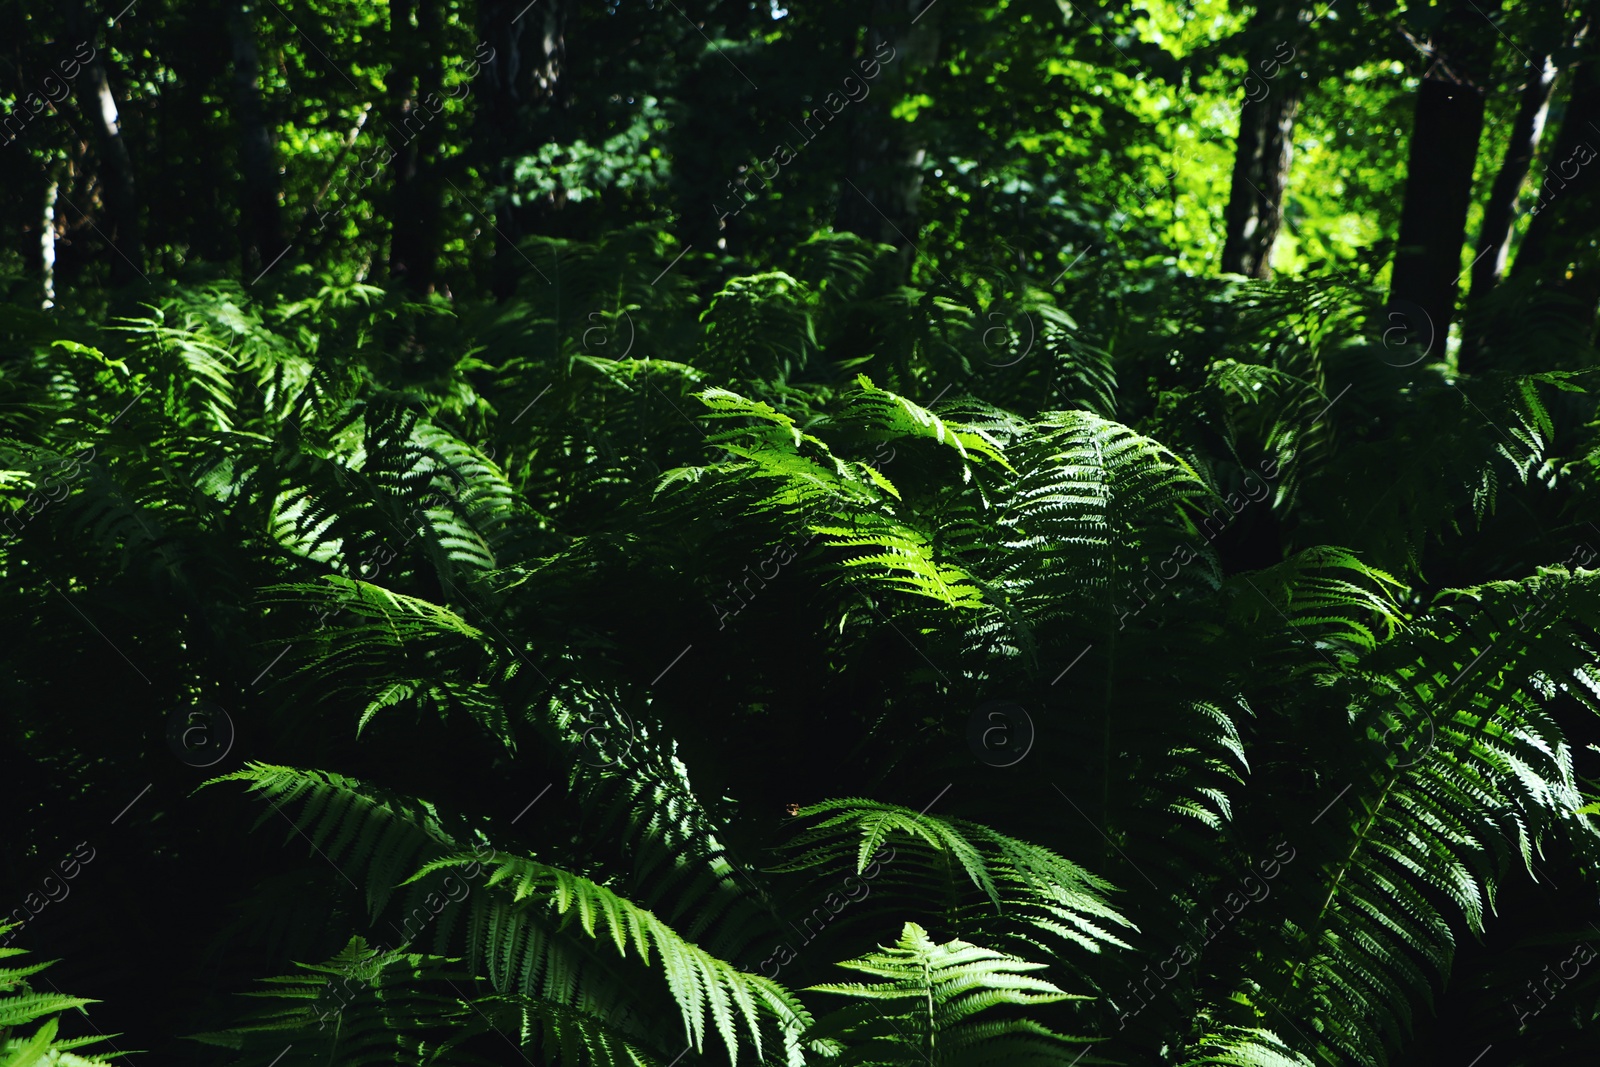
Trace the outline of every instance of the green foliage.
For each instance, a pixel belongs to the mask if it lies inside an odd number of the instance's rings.
[[[1589,5],[1124,3],[513,3],[153,4],[107,17],[73,4],[0,10],[0,211],[15,239],[0,249],[0,737],[6,907],[89,1000],[36,987],[41,965],[0,968],[0,1065],[108,1063],[75,1008],[181,1064],[558,1064],[562,1067],[1136,1065],[1472,1064],[1485,1046],[1510,1067],[1595,1060],[1600,967],[1562,977],[1588,944],[1600,851],[1600,579],[1597,575],[1596,170],[1563,177],[1553,214],[1528,215],[1512,130],[1547,55],[1560,87],[1529,170],[1545,194],[1563,162],[1547,142],[1596,122]],[[1489,128],[1461,158],[1472,233],[1427,234],[1471,294],[1428,346],[1398,327],[1390,266],[1400,218],[1438,195],[1418,92],[1449,71],[1482,95]],[[1221,273],[1233,165],[1287,160],[1272,278]],[[70,885],[34,866],[93,826],[109,859]],[[1513,218],[1504,257],[1465,247],[1495,206]],[[1254,108],[1293,142],[1267,152],[1244,136]],[[224,752],[189,750],[194,708],[219,740]]]
[[[1130,947],[1109,928],[1133,926],[1108,901],[1109,884],[1049,850],[968,821],[943,819],[864,799],[832,800],[800,810],[801,817],[821,819],[796,836],[787,848],[796,854],[781,870],[810,871],[835,877],[841,861],[858,876],[887,848],[891,858],[881,861],[889,870],[879,884],[892,888],[898,900],[919,902],[918,908],[947,926],[1029,946],[1072,963],[1058,939],[1089,952]]]
[[[821,1019],[811,1033],[820,1040],[839,1040],[845,1050],[838,1061],[844,1064],[907,1064],[920,1061],[937,1066],[996,1063],[1055,1064],[1070,1050],[1072,1041],[1029,1019],[977,1020],[977,1015],[1005,1005],[1032,1006],[1072,999],[1051,983],[1030,973],[1045,967],[959,940],[936,944],[919,925],[907,922],[896,944],[839,965],[878,980],[813,986],[812,990],[850,997],[864,1002]]]
[[[108,1062],[111,1052],[99,1052],[82,1055],[75,1051],[106,1040],[105,1035],[98,1034],[68,1039],[57,1038],[61,1013],[97,1002],[91,999],[35,990],[28,980],[50,966],[52,961],[15,967],[0,967],[0,1062],[9,1067],[34,1067],[38,1065],[62,1065],[66,1067],[87,1067]],[[0,960],[25,955],[26,949],[0,947]],[[0,924],[0,937],[16,929],[16,924]],[[42,1019],[43,1023],[30,1034],[21,1029]]]

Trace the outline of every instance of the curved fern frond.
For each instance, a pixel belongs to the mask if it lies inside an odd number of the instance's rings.
[[[470,965],[483,967],[497,992],[531,995],[568,1007],[583,1003],[595,1010],[618,1008],[612,1023],[637,1037],[649,1031],[648,1020],[632,1019],[622,1006],[638,1004],[630,985],[639,979],[615,963],[621,957],[649,969],[652,949],[659,955],[661,974],[693,1046],[704,1049],[708,1018],[736,1064],[739,1046],[747,1040],[760,1056],[764,1041],[778,1043],[786,1062],[799,1066],[799,1035],[810,1022],[803,1005],[780,985],[764,977],[748,975],[691,942],[650,911],[583,876],[533,859],[477,848],[470,852],[447,829],[431,804],[402,798],[337,774],[254,764],[212,782],[242,781],[294,822],[289,839],[300,835],[346,875],[364,878],[371,916],[376,920],[398,888],[409,890],[402,907],[432,926],[434,943],[443,947],[465,910]],[[598,948],[606,940],[619,950],[609,964]],[[466,889],[458,897],[446,885],[453,880]],[[582,937],[569,930],[574,918]]]
[[[881,864],[884,870],[873,882],[892,888],[903,900],[919,901],[945,921],[959,922],[960,929],[1038,946],[1045,935],[1096,954],[1107,947],[1129,948],[1114,929],[1137,929],[1107,899],[1114,886],[1044,847],[1024,842],[968,820],[939,818],[894,805],[857,798],[841,798],[801,808],[800,816],[821,819],[800,832],[787,848],[794,857],[775,869],[782,872],[813,871],[837,877],[841,864],[856,876]]]
[[[1285,625],[1289,634],[1320,649],[1334,650],[1352,661],[1394,637],[1404,622],[1399,601],[1408,588],[1392,576],[1359,560],[1354,554],[1336,547],[1321,546],[1307,549],[1272,567],[1228,579],[1225,587],[1232,602],[1232,617],[1243,626],[1265,622],[1269,633],[1277,622]]]
[[[902,396],[876,386],[864,373],[856,377],[858,391],[847,395],[848,406],[843,419],[872,429],[874,437],[887,440],[905,440],[926,439],[953,449],[964,461],[971,462],[977,456],[1009,470],[1010,466],[996,441],[980,430],[947,423],[931,411]],[[963,480],[969,480],[972,472],[963,466]]]
[[[208,780],[201,788],[228,782],[247,782],[247,793],[269,805],[255,820],[254,829],[288,819],[285,844],[304,839],[341,872],[362,876],[369,915],[375,920],[423,863],[460,847],[445,828],[433,804],[402,797],[339,774],[252,762],[242,770]],[[406,912],[423,902],[416,886],[405,903]]]
[[[596,818],[593,836],[615,844],[632,856],[625,887],[629,896],[652,910],[688,938],[724,959],[734,959],[780,923],[763,891],[740,872],[694,787],[674,741],[661,739],[646,725],[624,717],[605,695],[587,688],[569,687],[550,701],[551,720],[592,758],[573,760],[569,783],[580,804]]]
[[[1323,874],[1326,890],[1290,938],[1297,961],[1283,979],[1287,1010],[1333,1020],[1326,1040],[1345,1054],[1380,1064],[1409,1028],[1414,999],[1431,997],[1433,977],[1447,972],[1453,951],[1452,919],[1480,931],[1498,885],[1516,859],[1534,874],[1534,854],[1558,828],[1593,855],[1600,827],[1580,812],[1587,801],[1575,782],[1571,750],[1554,712],[1562,706],[1598,711],[1596,662],[1600,660],[1600,573],[1544,569],[1537,577],[1458,591],[1360,665],[1350,703],[1357,728],[1379,742],[1383,759],[1345,810],[1344,829]]]
[[[485,888],[500,886],[510,891],[513,905],[529,899],[547,902],[555,916],[572,916],[586,935],[595,940],[609,939],[620,956],[627,957],[630,945],[641,964],[650,965],[652,949],[658,954],[663,975],[681,1014],[686,1038],[694,1049],[703,1052],[709,1023],[723,1041],[731,1063],[736,1063],[741,1042],[748,1038],[759,1058],[762,1054],[764,1021],[774,1023],[787,1062],[796,1067],[803,1062],[800,1036],[811,1021],[804,1005],[782,986],[763,976],[746,974],[690,942],[649,911],[586,878],[532,859],[500,854],[488,861]],[[481,860],[468,854],[434,860],[421,869],[416,878],[449,867],[475,867]],[[490,972],[498,987],[505,985],[510,975]]]
[[[782,271],[729,279],[702,316],[712,368],[723,374],[743,378],[782,379],[805,367],[817,344],[811,305],[805,285]]]

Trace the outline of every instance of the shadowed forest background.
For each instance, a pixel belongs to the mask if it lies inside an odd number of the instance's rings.
[[[1524,1067],[1592,1062],[1600,1051],[1600,419],[1595,325],[1600,299],[1600,12],[1591,0],[1080,0],[612,0],[136,0],[119,9],[68,1],[0,6],[0,858],[0,1064],[560,1064],[566,1067],[1049,1067],[1141,1065]]]

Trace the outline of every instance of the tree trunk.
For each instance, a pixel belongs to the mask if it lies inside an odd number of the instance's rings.
[[[46,194],[41,219],[40,242],[41,246],[42,308],[47,309],[55,306],[55,285],[56,237],[55,210],[59,189],[59,165],[52,165],[48,170]]]
[[[528,215],[540,215],[545,223],[560,203],[543,203],[520,213],[512,203],[514,161],[549,136],[560,124],[555,121],[565,102],[566,32],[569,0],[540,0],[530,7],[524,0],[479,0],[479,33],[492,52],[482,63],[475,121],[475,154],[492,190],[484,207],[493,214],[495,251],[489,287],[499,299],[507,298],[530,269],[514,248],[527,229]]]
[[[262,96],[259,61],[249,0],[229,0],[227,18],[233,64],[232,86],[239,143],[242,184],[240,222],[240,249],[242,270],[246,277],[255,278],[273,264],[284,250],[278,176]]]
[[[1390,292],[1391,320],[1409,331],[1422,351],[1440,358],[1444,353],[1462,271],[1460,261],[1484,111],[1484,92],[1498,35],[1489,18],[1500,10],[1497,3],[1474,4],[1473,0],[1452,0],[1430,49],[1430,64],[1424,75],[1416,103],[1401,217]]]
[[[106,72],[106,49],[102,44],[82,66],[86,92],[83,96],[83,111],[94,132],[94,146],[99,159],[99,175],[104,186],[108,219],[106,241],[110,246],[110,282],[114,285],[126,285],[144,276],[144,245],[139,228],[139,196],[133,182],[133,161],[122,135],[122,126]],[[84,40],[94,41],[94,21],[79,5],[73,23],[82,28]]]
[[[392,182],[390,208],[391,233],[389,274],[415,295],[433,292],[442,233],[442,182],[435,163],[445,124],[442,71],[436,48],[443,37],[444,19],[438,0],[395,0],[391,8],[398,60],[390,72],[387,86],[391,97],[390,129],[384,132],[395,152],[391,165]],[[413,9],[417,17],[417,26],[410,25]]]
[[[1480,258],[1473,270],[1472,289],[1475,294],[1481,286],[1485,294],[1504,274],[1517,201],[1540,142],[1557,73],[1551,55],[1538,57],[1537,64],[1522,92],[1520,105],[1503,162],[1487,202],[1477,251]]]
[[[1513,280],[1529,279],[1532,284],[1561,291],[1579,301],[1585,329],[1592,329],[1596,302],[1600,297],[1600,272],[1596,264],[1595,245],[1600,236],[1600,164],[1596,159],[1600,139],[1600,36],[1590,33],[1585,38],[1560,129],[1547,161],[1538,169],[1539,196],[1527,234],[1519,247],[1512,271]]]
[[[900,276],[907,276],[914,251],[925,148],[916,125],[892,117],[893,108],[918,89],[923,74],[936,61],[940,40],[938,20],[942,9],[923,0],[874,0],[863,62],[877,62],[883,70],[867,97],[859,102],[850,121],[850,151],[834,227],[899,249]]]
[[[1488,295],[1497,284],[1505,271],[1518,200],[1541,138],[1557,73],[1551,54],[1537,55],[1520,95],[1520,102],[1506,151],[1484,209],[1464,319],[1463,342],[1459,357],[1460,370],[1475,371],[1483,340],[1476,323]]]
[[[76,102],[88,126],[93,130],[96,166],[107,211],[106,226],[93,224],[110,247],[107,252],[111,283],[118,287],[144,277],[142,235],[134,169],[128,147],[121,133],[118,108],[109,83],[106,46],[98,43],[97,17],[82,0],[70,0],[64,9],[75,36],[94,49],[81,65],[85,88]]]
[[[121,134],[118,109],[111,90],[101,47],[87,64],[84,71],[92,102],[85,109],[95,130],[101,175],[104,182],[110,234],[106,238],[112,247],[109,259],[112,285],[125,285],[143,277],[143,253],[138,200],[133,166],[127,146]]]
[[[1300,102],[1300,79],[1292,77],[1274,81],[1295,54],[1295,44],[1305,15],[1296,0],[1260,4],[1250,26],[1249,70],[1245,79],[1230,196],[1224,215],[1226,231],[1221,264],[1222,271],[1264,279],[1269,277],[1272,249],[1281,227],[1292,154],[1292,133]]]

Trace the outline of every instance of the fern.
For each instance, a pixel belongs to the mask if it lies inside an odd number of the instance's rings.
[[[505,884],[515,904],[531,897],[548,901],[555,916],[573,914],[584,934],[597,940],[609,938],[620,956],[627,957],[630,945],[642,964],[650,965],[652,948],[658,954],[663,975],[682,1015],[685,1034],[692,1048],[703,1051],[708,1028],[716,1030],[735,1064],[742,1040],[749,1040],[759,1058],[763,1051],[763,1017],[774,1020],[786,1063],[802,1063],[800,1035],[810,1020],[805,1008],[787,990],[768,978],[748,975],[690,943],[654,915],[590,880],[533,860],[500,855],[488,863],[487,888]],[[472,856],[457,856],[434,861],[420,870],[417,877],[448,867],[465,867],[479,862]],[[518,941],[532,931],[511,929],[497,958],[503,961],[519,950]],[[497,970],[491,963],[491,977],[500,987],[511,984],[510,970]],[[521,980],[525,987],[533,976],[525,971]]]
[[[68,1067],[88,1067],[109,1062],[112,1053],[104,1052],[81,1055],[76,1051],[109,1039],[104,1034],[58,1040],[60,1014],[98,1001],[59,993],[35,991],[27,980],[50,966],[53,961],[17,966],[0,966],[0,1062],[9,1067],[30,1067],[47,1064]],[[28,954],[24,949],[0,946],[0,960]],[[17,1030],[42,1019],[43,1023],[31,1034],[20,1034]],[[16,928],[17,923],[0,924],[0,938]]]
[[[1360,787],[1323,876],[1326,890],[1290,934],[1294,964],[1279,980],[1284,1011],[1329,1019],[1328,1043],[1340,1053],[1380,1063],[1411,1023],[1413,1000],[1430,996],[1433,979],[1447,972],[1453,950],[1452,919],[1481,931],[1497,886],[1516,860],[1533,873],[1533,855],[1559,830],[1591,852],[1598,828],[1579,812],[1586,802],[1575,781],[1570,748],[1552,712],[1566,701],[1596,711],[1594,661],[1600,653],[1600,576],[1551,569],[1523,582],[1499,582],[1459,592],[1367,660],[1346,688],[1354,722],[1373,736],[1400,735],[1381,751],[1388,757]]]
[[[822,1018],[810,1032],[814,1040],[838,1042],[840,1064],[926,1064],[936,1067],[1001,1063],[1058,1065],[1077,1039],[1067,1038],[1029,1019],[977,1020],[976,1016],[1005,1005],[1026,1007],[1084,998],[1068,994],[1046,980],[1029,973],[1045,966],[958,940],[936,944],[918,924],[906,923],[897,944],[838,965],[870,976],[878,981],[816,985],[809,989],[862,1001]]]
[[[473,1060],[441,1054],[457,1029],[468,1025],[471,1011],[458,983],[470,983],[471,977],[453,966],[457,961],[397,950],[372,949],[361,937],[353,937],[339,953],[321,964],[296,964],[297,972],[260,981],[269,988],[245,995],[280,1003],[229,1029],[191,1035],[191,1040],[233,1050],[237,1067],[256,1067],[274,1062],[292,1048],[296,1062],[375,1064],[469,1063]]]
[[[854,798],[826,801],[800,810],[801,817],[820,820],[801,831],[787,847],[794,855],[778,871],[814,871],[837,878],[839,865],[859,876],[887,848],[894,859],[886,864],[881,883],[905,899],[920,901],[938,921],[980,936],[1034,946],[1058,956],[1066,944],[1096,954],[1108,947],[1129,948],[1113,930],[1134,928],[1108,901],[1113,886],[1053,852],[966,820],[938,818],[893,805]]]
[[[290,839],[300,834],[332,864],[366,882],[369,912],[375,919],[399,887],[410,886],[404,910],[424,905],[435,915],[435,944],[443,944],[466,907],[466,934],[472,966],[482,965],[497,992],[529,994],[569,1008],[583,1003],[604,1015],[605,1005],[626,1003],[630,971],[616,966],[619,957],[648,969],[653,951],[660,961],[660,974],[692,1045],[703,1049],[708,1028],[716,1031],[735,1064],[741,1044],[747,1040],[760,1056],[764,1042],[776,1042],[787,1062],[799,1063],[799,1034],[810,1021],[803,1006],[784,988],[771,980],[743,973],[684,938],[654,914],[585,877],[533,859],[478,849],[467,853],[428,804],[391,796],[339,775],[254,764],[248,769],[213,781],[249,781],[251,790],[298,819]],[[469,884],[481,880],[481,889],[430,904],[423,890],[438,890],[437,872],[459,869]],[[624,1031],[640,1039],[643,1023],[622,1013]],[[610,963],[599,947],[608,940],[618,953]],[[568,932],[570,919],[576,919],[581,939]]]

